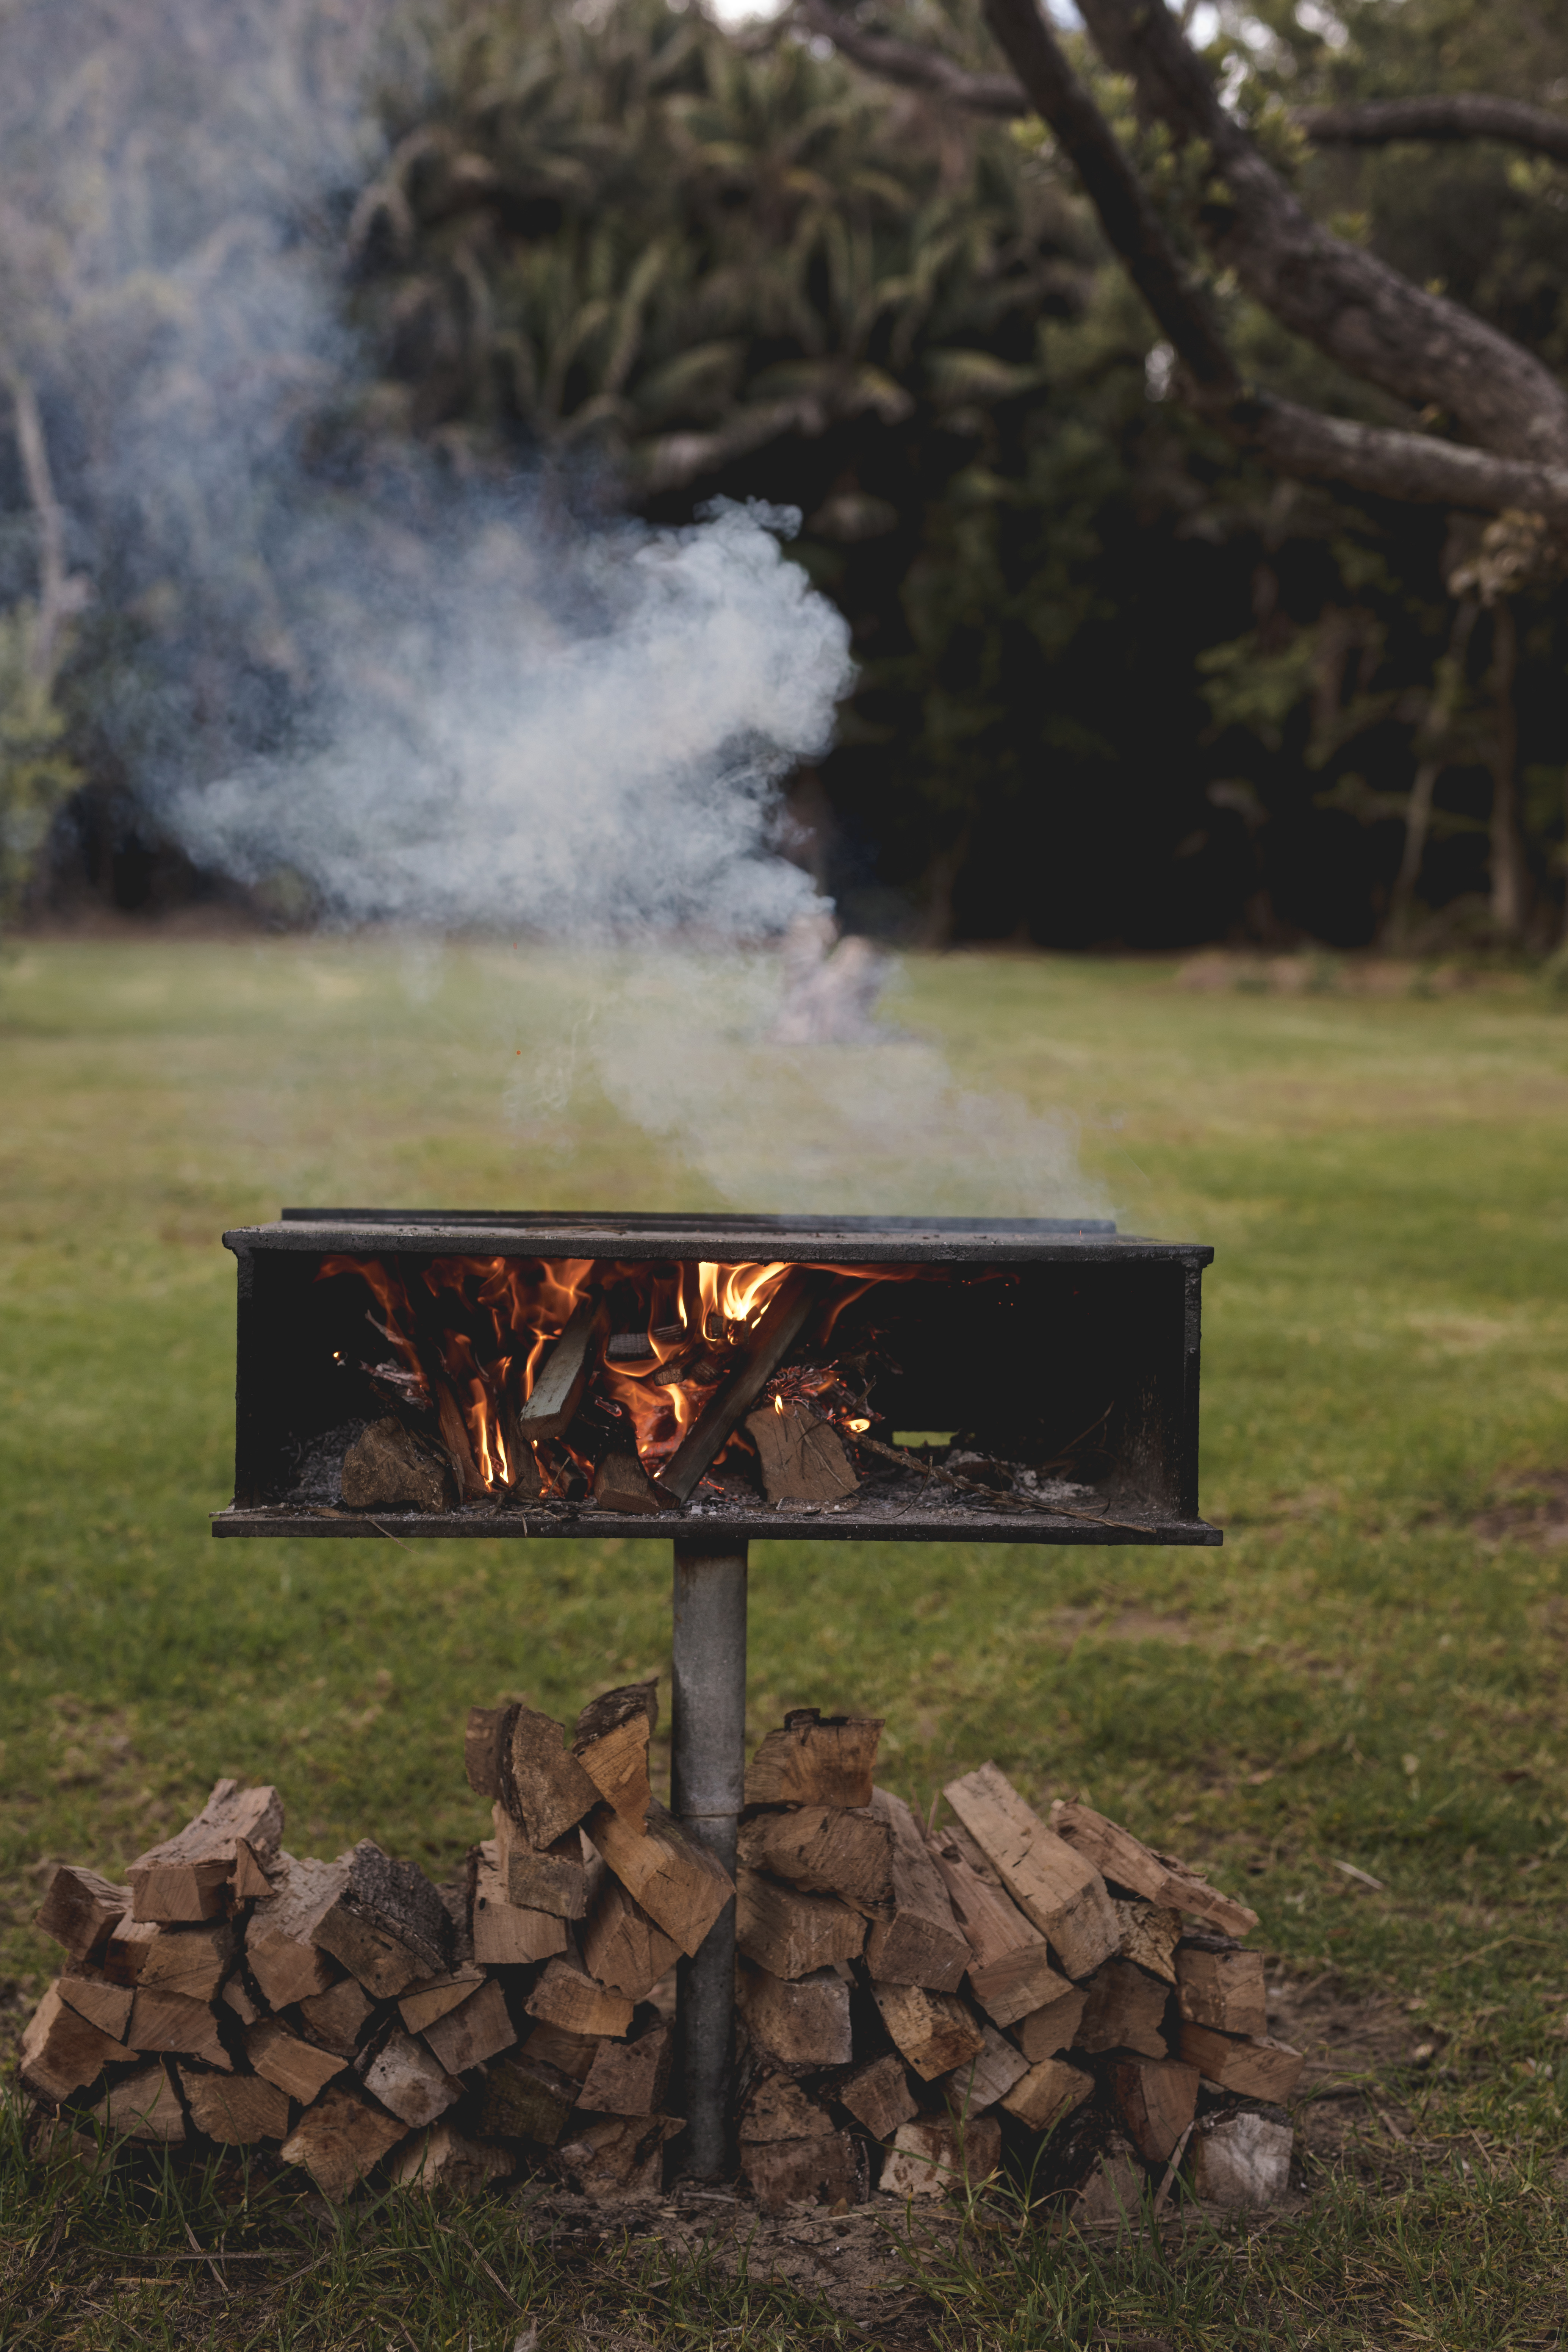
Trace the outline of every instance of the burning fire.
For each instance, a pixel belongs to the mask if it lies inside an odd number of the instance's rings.
[[[318,1280],[353,1273],[366,1284],[378,1309],[366,1318],[395,1354],[374,1372],[437,1418],[449,1454],[458,1435],[486,1491],[552,1489],[574,1463],[591,1478],[594,1464],[577,1430],[553,1444],[529,1442],[519,1426],[518,1412],[533,1392],[552,1348],[584,1299],[594,1299],[605,1324],[597,1364],[584,1399],[584,1420],[608,1436],[606,1423],[624,1419],[637,1454],[651,1473],[673,1454],[733,1360],[732,1351],[755,1327],[792,1269],[791,1262],[607,1262],[604,1260],[440,1257],[407,1275],[380,1260],[332,1255],[322,1260]],[[824,1341],[847,1307],[879,1280],[910,1278],[913,1268],[822,1267],[839,1280],[821,1320]],[[825,1393],[838,1384],[834,1371],[791,1370],[782,1377],[788,1393]],[[868,1418],[843,1419],[847,1431],[864,1433]]]

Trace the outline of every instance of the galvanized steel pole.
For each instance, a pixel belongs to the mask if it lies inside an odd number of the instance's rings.
[[[677,1820],[733,1874],[743,1790],[748,1551],[745,1542],[716,1537],[674,1542],[671,1810]],[[678,1969],[678,2012],[687,2129],[676,2145],[680,2170],[700,2179],[716,2179],[727,2169],[730,2155],[727,2113],[733,2064],[735,1916],[731,1902],[714,1924],[695,1958],[682,1959]]]

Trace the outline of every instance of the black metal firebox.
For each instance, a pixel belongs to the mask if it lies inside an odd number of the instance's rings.
[[[689,1536],[714,1542],[758,1538],[1217,1545],[1221,1535],[1198,1516],[1197,1460],[1201,1274],[1211,1249],[1131,1237],[1098,1222],[501,1213],[495,1213],[290,1209],[277,1223],[225,1234],[239,1262],[235,1500],[213,1523],[226,1536]],[[649,1297],[694,1297],[697,1270],[772,1265],[809,1270],[821,1309],[785,1364],[814,1354],[851,1364],[865,1406],[845,1427],[868,1437],[858,1491],[829,1505],[770,1501],[742,1460],[650,1515],[595,1504],[584,1453],[613,1441],[618,1408],[590,1374],[569,1476],[525,1495],[499,1481],[437,1510],[349,1507],[339,1486],[345,1453],[386,1408],[386,1324],[363,1269],[435,1312],[464,1313],[459,1277],[482,1266],[490,1286],[569,1265],[603,1305],[595,1360],[603,1367],[639,1343],[624,1326]],[[537,1333],[529,1374],[542,1378],[556,1335]],[[719,1362],[710,1396],[737,1375]]]

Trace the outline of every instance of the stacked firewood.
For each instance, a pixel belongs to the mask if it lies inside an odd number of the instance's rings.
[[[738,1951],[735,2123],[740,2169],[762,2207],[938,2193],[1021,2158],[1037,2187],[1072,2192],[1084,2214],[1163,2192],[1184,2148],[1196,2193],[1226,2202],[1266,2202],[1285,2185],[1291,2134],[1280,2109],[1303,2061],[1267,2034],[1261,1957],[1241,1944],[1256,1915],[1082,1804],[1058,1803],[1042,1819],[992,1764],[951,1783],[940,1829],[873,1782],[880,1721],[796,1711],[763,1740],[748,1769],[737,1885],[651,1794],[652,1685],[608,1692],[566,1729],[523,1704],[470,1710],[464,1746],[469,1784],[491,1801],[494,1831],[446,1887],[366,1840],[331,1863],[289,1856],[277,1790],[221,1780],[195,1822],[132,1864],[124,1886],[68,1866],[54,1878],[37,1920],[68,1954],[22,2039],[22,2081],[68,2133],[89,2122],[134,2139],[271,2147],[336,2201],[379,2166],[406,2185],[473,2187],[540,2165],[601,2201],[657,2195],[683,2122],[669,2111],[675,1962],[696,1953],[734,1894]]]

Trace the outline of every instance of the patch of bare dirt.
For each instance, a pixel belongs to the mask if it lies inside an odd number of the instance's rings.
[[[1568,1546],[1568,1470],[1525,1473],[1510,1485],[1500,1486],[1493,1503],[1471,1522],[1476,1535],[1494,1544],[1507,1538],[1525,1542],[1542,1551]]]
[[[1411,2155],[1415,2137],[1409,2109],[1385,2082],[1391,2073],[1430,2063],[1436,2053],[1429,2027],[1388,1996],[1352,1994],[1336,1978],[1296,1979],[1281,1977],[1268,1986],[1269,2033],[1304,2052],[1307,2059],[1292,2104],[1298,2157],[1375,2176]]]

